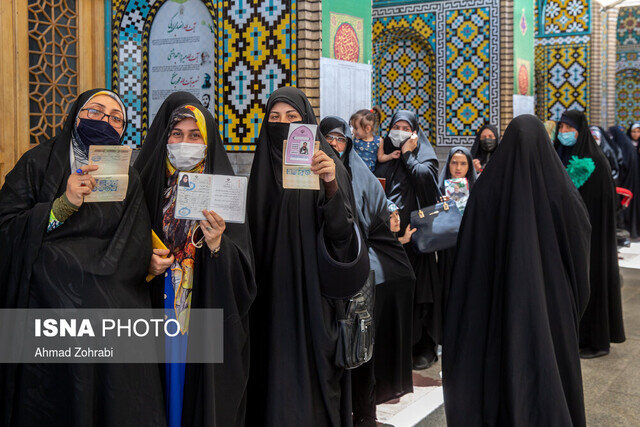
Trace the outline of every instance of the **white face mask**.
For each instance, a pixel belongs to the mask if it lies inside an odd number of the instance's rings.
[[[203,144],[193,143],[174,143],[167,145],[168,158],[174,167],[182,171],[190,170],[204,159],[207,146]]]
[[[412,133],[410,132],[399,130],[391,130],[388,135],[392,143],[396,148],[400,148],[403,142],[404,142],[409,139],[412,135]]]

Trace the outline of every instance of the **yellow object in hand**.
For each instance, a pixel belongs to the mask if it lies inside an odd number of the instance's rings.
[[[155,249],[163,249],[167,250],[168,249],[166,246],[153,230],[151,231],[152,243],[152,248]],[[155,277],[153,274],[148,274],[145,281],[150,282]]]

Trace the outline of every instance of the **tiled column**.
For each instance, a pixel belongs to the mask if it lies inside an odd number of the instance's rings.
[[[297,83],[297,87],[304,91],[314,109],[316,116],[319,116],[320,94],[319,71],[322,49],[322,11],[321,0],[303,0],[297,2],[297,70],[298,76]]]
[[[600,11],[602,6],[596,1],[592,1],[591,43],[590,76],[590,113],[589,122],[593,125],[601,125],[603,116],[602,112],[603,74],[603,62],[602,57],[604,45],[603,28],[603,15]]]
[[[606,113],[603,121],[607,127],[615,125],[616,115],[616,67],[617,29],[618,9],[610,9],[606,15],[606,69],[603,78],[605,84],[603,100],[604,102],[603,108]]]
[[[500,122],[499,127],[502,135],[513,116],[514,75],[513,50],[513,12],[514,4],[513,0],[502,0],[500,3]]]

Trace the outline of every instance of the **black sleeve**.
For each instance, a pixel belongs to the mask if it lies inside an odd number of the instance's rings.
[[[342,190],[338,189],[331,199],[326,200],[322,196],[319,201],[319,207],[323,221],[323,230],[325,242],[330,255],[337,261],[346,263],[352,261],[357,257],[358,241],[354,227],[354,219],[352,210],[346,199]]]

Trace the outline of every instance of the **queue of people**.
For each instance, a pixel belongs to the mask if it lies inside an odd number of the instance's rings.
[[[212,114],[192,95],[180,91],[167,97],[151,124],[134,165],[130,168],[127,194],[123,202],[82,203],[96,185],[88,159],[89,145],[121,145],[128,115],[118,95],[103,88],[85,92],[74,102],[58,135],[22,155],[0,190],[0,266],[5,282],[0,293],[2,308],[161,308],[180,325],[181,337],[170,344],[172,352],[188,352],[191,308],[223,308],[224,363],[216,364],[25,364],[0,366],[4,400],[0,399],[1,425],[92,424],[159,425],[376,426],[376,405],[413,391],[412,371],[429,368],[441,355],[446,414],[450,425],[585,425],[580,359],[608,355],[611,344],[624,341],[615,226],[620,225],[637,237],[640,203],[619,212],[615,186],[638,190],[640,124],[631,125],[627,136],[619,129],[590,128],[584,113],[567,110],[558,123],[544,125],[535,116],[520,116],[510,123],[503,137],[491,123],[479,128],[472,148],[452,147],[440,173],[436,154],[414,111],[396,110],[382,134],[380,110],[358,110],[348,121],[331,115],[318,121],[303,91],[290,86],[273,91],[267,103],[249,181],[246,224],[228,223],[215,211],[203,210],[204,220],[175,219],[179,173],[234,175]],[[318,147],[309,168],[319,178],[320,190],[283,189],[283,145],[291,124],[318,124]],[[369,314],[373,319],[374,347],[357,366],[348,366],[335,355],[345,333],[338,318],[350,298],[363,290],[367,281],[371,286]],[[454,204],[463,215],[456,246],[424,254],[412,242],[420,232],[411,222],[412,213],[442,201]],[[152,232],[166,245],[166,249],[151,248]]]

